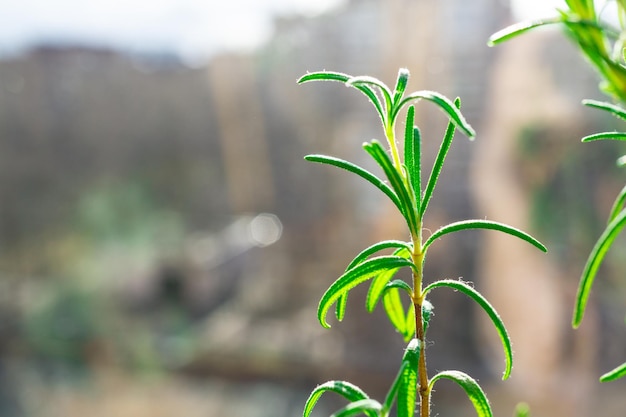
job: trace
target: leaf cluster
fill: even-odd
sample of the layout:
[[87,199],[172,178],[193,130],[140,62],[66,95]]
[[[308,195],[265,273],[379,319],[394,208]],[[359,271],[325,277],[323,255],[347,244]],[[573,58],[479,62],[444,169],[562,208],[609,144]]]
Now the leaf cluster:
[[[621,103],[626,103],[626,0],[617,0],[613,2],[599,2],[592,0],[565,0],[567,8],[557,10],[558,16],[515,24],[492,35],[488,43],[492,46],[539,27],[549,25],[560,24],[565,28],[566,32],[602,78],[600,89]],[[589,255],[581,276],[576,297],[571,325],[576,328],[580,325],[584,316],[592,286],[600,266],[616,238],[626,225],[626,185],[618,194],[611,209],[606,228],[596,242]],[[622,120],[626,120],[626,110],[615,104],[593,100],[583,100],[584,105],[608,112]],[[626,133],[613,131],[593,134],[582,138],[583,143],[601,140],[626,140]],[[599,377],[602,382],[615,380],[626,376],[626,362]],[[608,3],[614,3],[617,11],[617,28],[614,22],[603,18],[604,9]],[[621,166],[626,165],[626,156],[621,156],[616,162]]]

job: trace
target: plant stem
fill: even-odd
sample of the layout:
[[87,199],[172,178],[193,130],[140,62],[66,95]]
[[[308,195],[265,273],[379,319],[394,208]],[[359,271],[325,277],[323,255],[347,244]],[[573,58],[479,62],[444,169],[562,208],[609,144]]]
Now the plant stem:
[[416,325],[416,336],[420,343],[420,352],[418,364],[418,389],[420,397],[420,417],[429,417],[430,413],[430,394],[426,360],[425,325],[422,312],[422,307],[424,300],[424,295],[422,291],[424,256],[422,248],[421,223],[418,226],[418,236],[413,236],[413,242],[414,246],[412,257],[413,261],[417,268],[413,273],[413,300]]

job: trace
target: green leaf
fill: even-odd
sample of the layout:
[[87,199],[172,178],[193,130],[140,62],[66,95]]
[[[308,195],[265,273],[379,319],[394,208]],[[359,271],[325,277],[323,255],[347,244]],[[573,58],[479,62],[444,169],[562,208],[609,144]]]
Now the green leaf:
[[431,319],[434,314],[434,306],[427,300],[425,298],[422,304],[422,315],[424,326],[424,331],[425,333],[428,329],[429,325]]
[[423,245],[423,250],[426,251],[429,246],[437,239],[447,234],[463,230],[478,229],[487,229],[500,231],[517,237],[531,244],[544,252],[547,252],[547,248],[537,240],[530,235],[514,227],[501,223],[479,219],[477,220],[468,220],[452,223],[442,227],[432,234]]
[[421,137],[419,129],[414,126],[415,109],[414,106],[409,106],[407,113],[405,128],[404,159],[409,180],[416,202],[416,208],[419,213],[420,210],[422,189],[421,188]]
[[[456,128],[454,124],[451,120],[448,124],[446,131],[429,177],[422,201],[419,213],[420,218],[422,219],[427,208],[442,169],[447,154],[452,142]],[[457,98],[455,102],[455,107],[460,108],[460,100]]]
[[[403,249],[406,251],[400,253],[396,251],[396,254],[404,255],[402,254],[406,253],[410,254],[412,251],[412,245],[408,242],[401,241],[397,240],[386,240],[374,244],[369,247],[365,249],[356,256],[348,266],[346,269],[347,271],[362,262],[372,255],[382,250],[388,249],[390,248]],[[406,258],[409,256],[402,256]]]
[[403,106],[412,101],[418,101],[422,99],[430,101],[438,106],[447,114],[451,121],[471,139],[475,137],[475,131],[460,112],[458,107],[446,97],[434,91],[423,90],[412,93],[405,97],[390,116],[393,121],[397,113]]
[[358,387],[348,382],[342,381],[329,381],[320,385],[313,390],[306,402],[303,413],[303,417],[308,417],[319,399],[324,393],[330,391],[339,394],[351,402],[370,398]]
[[624,207],[626,200],[626,186],[624,186],[618,195],[614,202],[608,219],[608,224],[612,221],[617,217]]
[[600,377],[600,381],[603,382],[607,382],[616,380],[622,378],[626,376],[626,363],[623,363],[623,364],[612,370],[604,374]]
[[384,292],[383,303],[387,316],[393,325],[402,335],[405,341],[410,340],[413,335],[409,333],[409,328],[407,328],[406,314],[403,306],[401,300],[398,288],[393,287]]
[[503,29],[495,33],[489,38],[488,43],[489,46],[494,46],[498,44],[520,35],[528,31],[541,26],[549,25],[563,22],[563,18],[558,17],[548,18],[537,20],[526,21],[514,24]]
[[304,159],[308,161],[326,164],[338,167],[351,172],[361,177],[375,186],[385,194],[398,208],[402,213],[403,206],[395,192],[383,181],[368,171],[350,162],[334,157],[322,155],[307,155]]
[[523,403],[518,403],[516,406],[515,413],[515,417],[530,417],[530,409],[528,405],[528,404],[521,402]]
[[[395,268],[382,272],[375,278],[373,280],[370,286],[366,300],[366,308],[370,313],[373,312],[391,278],[396,274],[399,268]],[[392,254],[409,260],[412,252],[407,248],[400,248]]]
[[406,322],[405,327],[405,331],[404,336],[405,342],[411,338],[415,336],[416,328],[416,323],[414,311],[414,304],[410,302],[409,308],[407,309],[405,321]]
[[395,168],[391,160],[383,148],[379,141],[374,140],[363,145],[364,149],[370,154],[381,167],[386,175],[393,189],[398,197],[400,205],[400,210],[407,223],[409,229],[413,234],[417,234],[417,212],[405,183],[400,174]]
[[598,270],[605,256],[615,239],[626,224],[626,210],[623,211],[611,221],[594,246],[588,258],[582,274],[578,288],[572,322],[573,327],[577,328],[580,324],[584,315],[592,285]]
[[347,417],[362,414],[377,416],[380,416],[382,405],[378,401],[371,399],[364,399],[349,404],[343,408],[332,414],[331,417]]
[[337,320],[341,322],[345,316],[347,305],[348,295],[349,294],[345,293],[337,300],[335,312]]
[[439,287],[448,287],[462,292],[479,304],[488,315],[492,321],[498,333],[501,340],[505,356],[506,365],[502,380],[507,379],[510,375],[512,367],[512,350],[510,338],[502,320],[492,305],[480,293],[470,286],[462,281],[450,280],[441,280],[432,283],[423,289],[424,296],[433,289]]
[[346,83],[351,77],[350,75],[338,72],[326,71],[320,71],[306,74],[296,81],[299,85],[307,82],[316,81],[336,81]]
[[343,295],[348,293],[352,288],[384,271],[407,266],[415,268],[414,264],[410,261],[404,258],[395,256],[380,256],[368,260],[347,271],[333,283],[323,295],[318,307],[318,319],[323,327],[328,328],[330,327],[326,320],[326,315],[332,304],[339,300]]
[[464,389],[468,397],[473,404],[478,417],[494,417],[488,400],[485,394],[477,382],[468,375],[459,371],[445,371],[439,373],[433,377],[429,384],[429,388],[432,389],[434,383],[443,378],[451,380],[455,382]]
[[626,133],[622,132],[602,132],[586,136],[581,139],[582,142],[588,142],[600,140],[622,140],[620,141],[626,140]]
[[387,85],[378,79],[370,76],[352,76],[346,83],[347,85],[352,86],[359,88],[365,86],[371,86],[378,87],[385,101],[387,111],[392,108],[392,103],[391,92]]
[[[420,342],[416,339],[412,339],[408,345],[403,356],[402,364],[390,389],[386,397],[382,410],[382,414],[386,416],[393,405],[395,399],[398,397],[398,416],[413,416],[415,404],[416,395],[418,362],[420,353]],[[411,412],[411,403],[413,408]],[[411,393],[411,386],[413,391]]]
[[408,83],[409,76],[409,72],[406,68],[401,68],[398,73],[395,89],[393,101],[394,104],[398,103],[404,93],[405,90]]
[[403,359],[403,364],[407,364],[401,370],[398,392],[397,413],[398,417],[412,417],[414,416],[417,393],[417,374],[420,351],[419,339],[412,339],[405,351]]
[[619,118],[626,120],[626,110],[625,110],[619,106],[606,102],[599,101],[588,99],[582,101],[582,104],[592,108],[596,108],[607,111]]
[[[353,77],[344,73],[325,71],[320,71],[306,74],[297,81],[300,84],[312,81],[336,81],[346,83]],[[366,95],[375,107],[384,126],[386,122],[386,113],[383,108],[382,104],[380,100],[373,90],[367,85],[351,85],[347,84],[348,86],[352,86],[356,88]]]

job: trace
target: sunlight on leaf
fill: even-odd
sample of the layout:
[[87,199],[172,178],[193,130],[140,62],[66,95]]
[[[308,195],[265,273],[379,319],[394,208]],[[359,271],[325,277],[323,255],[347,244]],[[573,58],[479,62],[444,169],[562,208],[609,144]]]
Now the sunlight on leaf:
[[623,210],[607,227],[594,246],[589,256],[583,271],[578,288],[572,322],[572,327],[577,328],[580,324],[585,312],[591,288],[599,268],[606,254],[614,241],[626,224],[626,210]]
[[510,338],[503,322],[493,306],[489,303],[485,297],[465,282],[453,280],[441,280],[432,283],[424,288],[423,294],[427,294],[433,289],[439,287],[448,287],[462,292],[471,298],[484,309],[490,318],[499,335],[504,350],[506,365],[502,380],[509,378],[512,368],[512,364],[513,356]]
[[433,377],[429,384],[429,388],[432,389],[434,383],[443,378],[451,380],[455,382],[463,388],[474,407],[478,417],[494,417],[489,403],[485,394],[477,382],[465,373],[458,371],[445,371],[439,373]]

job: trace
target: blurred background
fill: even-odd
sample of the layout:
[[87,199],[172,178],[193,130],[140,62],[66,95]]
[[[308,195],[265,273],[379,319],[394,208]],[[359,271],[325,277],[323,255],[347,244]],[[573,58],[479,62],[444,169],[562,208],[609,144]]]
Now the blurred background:
[[[582,98],[603,98],[597,91],[598,79],[558,29],[538,31],[492,49],[485,45],[490,34],[519,19],[550,15],[559,2],[487,0],[172,1],[0,1],[0,416],[30,417],[115,416],[122,417],[199,416],[276,417],[301,415],[304,402],[314,385],[330,379],[350,380],[378,399],[383,397],[397,370],[405,346],[380,310],[369,316],[363,308],[365,291],[350,299],[346,320],[325,331],[315,319],[318,298],[359,250],[381,239],[406,239],[401,218],[377,190],[352,175],[302,161],[307,153],[326,153],[372,167],[360,143],[383,135],[373,109],[358,92],[333,84],[295,84],[306,71],[329,69],[356,75],[370,74],[393,84],[399,66],[411,70],[410,90],[432,89],[463,100],[463,112],[478,133],[475,143],[458,134],[426,219],[428,229],[465,218],[488,218],[527,230],[550,247],[548,256],[504,234],[466,232],[439,242],[429,252],[427,279],[460,277],[474,282],[501,314],[511,333],[517,361],[510,381],[499,381],[504,365],[497,336],[483,313],[456,292],[432,293],[436,315],[430,327],[430,370],[460,369],[479,379],[499,416],[510,416],[517,401],[530,402],[533,417],[621,416],[626,408],[625,382],[598,384],[597,377],[626,359],[625,315],[626,305],[626,239],[614,246],[593,290],[593,300],[581,328],[574,332],[569,323],[579,274],[625,177],[614,162],[626,149],[618,143],[580,144],[583,135],[622,127],[607,115],[579,105]],[[425,167],[430,169],[447,121],[434,106],[421,102],[416,108],[426,154]],[[443,382],[434,395],[434,414],[448,417],[472,415],[471,405],[459,387]],[[315,416],[328,415],[344,403],[328,394],[319,404]]]

